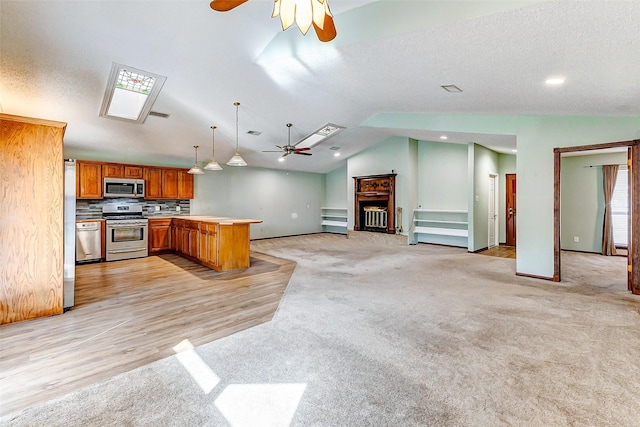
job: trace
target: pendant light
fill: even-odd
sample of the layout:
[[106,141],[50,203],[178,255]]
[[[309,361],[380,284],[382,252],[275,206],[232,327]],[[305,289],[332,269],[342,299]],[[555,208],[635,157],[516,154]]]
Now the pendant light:
[[215,158],[215,132],[216,126],[211,126],[212,132],[212,158],[207,164],[204,168],[206,170],[222,170],[222,168],[218,163]]
[[204,174],[204,173],[198,164],[197,155],[198,145],[194,145],[195,153],[195,162],[193,166],[187,173],[192,174]]
[[239,142],[238,141],[239,137],[238,132],[239,134],[238,119],[238,108],[240,104],[239,102],[234,102],[234,106],[236,107],[236,144],[235,153],[233,157],[227,162],[227,165],[236,166],[244,166],[248,165],[240,155],[238,149]]

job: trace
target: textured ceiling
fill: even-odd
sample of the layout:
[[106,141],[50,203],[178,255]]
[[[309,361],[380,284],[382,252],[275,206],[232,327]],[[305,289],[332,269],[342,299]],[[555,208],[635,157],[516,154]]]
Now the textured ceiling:
[[[272,0],[252,0],[227,13],[212,12],[207,1],[22,1],[14,2],[0,1],[1,60],[0,103],[4,113],[67,121],[66,150],[79,158],[134,159],[162,164],[188,165],[193,159],[193,144],[201,145],[200,160],[211,155],[211,124],[217,125],[216,156],[222,162],[232,156],[235,139],[235,100],[240,102],[240,151],[251,166],[325,172],[339,166],[346,157],[394,135],[436,141],[446,132],[453,143],[476,142],[506,153],[516,144],[514,135],[455,134],[443,129],[417,131],[395,127],[377,128],[361,125],[378,114],[394,112],[459,114],[532,114],[618,116],[640,116],[640,1],[350,1],[330,0],[339,36],[332,43],[319,43],[311,32],[304,38],[295,27],[283,33],[278,19],[270,19]],[[168,119],[150,117],[141,125],[97,117],[112,61],[169,77],[152,110],[170,114]],[[347,130],[313,149],[313,157],[289,156],[285,163],[277,163],[278,153],[261,153],[287,141],[287,122],[293,123],[292,140],[297,140],[328,122],[347,126]],[[546,87],[543,80],[552,75],[563,75],[567,82],[562,87]],[[464,92],[451,94],[439,87],[444,84],[457,84]],[[342,157],[334,158],[333,146],[341,147]],[[245,135],[248,130],[262,131],[260,136]]]

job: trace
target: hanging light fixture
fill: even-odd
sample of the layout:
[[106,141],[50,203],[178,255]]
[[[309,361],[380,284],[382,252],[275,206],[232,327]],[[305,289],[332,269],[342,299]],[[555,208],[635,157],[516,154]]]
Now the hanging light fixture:
[[192,174],[204,174],[204,173],[198,164],[197,155],[198,145],[194,145],[195,153],[195,162],[193,166],[187,173]]
[[234,106],[236,107],[236,142],[235,153],[233,157],[227,162],[227,165],[236,166],[245,166],[248,164],[244,160],[240,155],[238,150],[239,142],[238,112],[238,108],[240,104],[239,102],[234,102]]
[[222,170],[222,168],[218,163],[215,158],[215,132],[216,126],[211,126],[212,132],[212,158],[207,164],[204,168],[206,170]]
[[[333,40],[336,36],[336,31],[331,11],[328,4],[328,0],[274,0],[274,6],[272,14],[272,18],[280,16],[283,31],[286,30],[295,22],[304,36],[312,24],[319,40],[323,42],[327,42]],[[249,0],[212,0],[210,6],[213,10],[220,11],[228,11],[244,3]]]

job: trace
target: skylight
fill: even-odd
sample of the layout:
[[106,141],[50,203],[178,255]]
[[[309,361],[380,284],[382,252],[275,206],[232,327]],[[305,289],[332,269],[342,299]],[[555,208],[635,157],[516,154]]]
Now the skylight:
[[345,129],[345,127],[337,125],[331,123],[327,123],[326,125],[317,130],[295,145],[298,148],[312,147],[315,146]]
[[100,117],[108,117],[140,123],[144,122],[165,81],[166,77],[113,62],[100,113]]

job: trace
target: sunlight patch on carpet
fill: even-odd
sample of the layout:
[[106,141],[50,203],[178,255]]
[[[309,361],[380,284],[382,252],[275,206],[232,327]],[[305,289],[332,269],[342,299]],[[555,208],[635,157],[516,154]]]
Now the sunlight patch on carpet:
[[297,384],[234,384],[227,386],[215,401],[215,406],[225,417],[232,427],[246,427],[250,426],[277,427],[290,425],[306,387],[306,384]]
[[221,380],[201,358],[196,352],[191,342],[187,338],[173,348],[176,353],[176,358],[183,366],[206,395],[210,393]]

